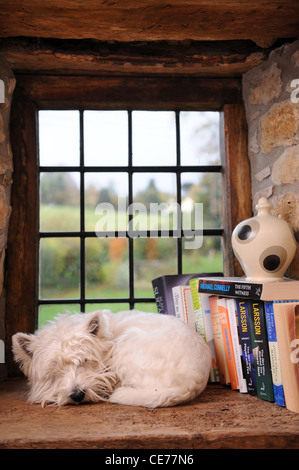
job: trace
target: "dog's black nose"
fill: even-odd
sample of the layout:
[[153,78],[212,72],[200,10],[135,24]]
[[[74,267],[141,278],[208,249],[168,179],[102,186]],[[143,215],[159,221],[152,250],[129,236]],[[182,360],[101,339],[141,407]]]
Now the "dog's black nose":
[[80,390],[75,390],[70,396],[70,397],[74,402],[79,403],[83,400],[85,396],[85,392],[84,391],[79,389]]

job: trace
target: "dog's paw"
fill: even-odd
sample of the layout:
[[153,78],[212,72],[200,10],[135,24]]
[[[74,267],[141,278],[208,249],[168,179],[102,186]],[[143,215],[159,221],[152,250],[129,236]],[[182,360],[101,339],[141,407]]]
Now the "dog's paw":
[[192,399],[196,394],[189,391],[182,393],[181,388],[174,388],[159,390],[155,388],[151,390],[145,389],[141,389],[130,387],[120,387],[114,391],[110,397],[109,401],[118,404],[136,406],[141,406],[151,408],[174,406],[182,402]]
[[120,387],[115,390],[114,391],[111,395],[109,399],[110,402],[113,403],[128,405],[135,405],[134,399],[136,399],[136,390],[131,387],[127,387],[123,386],[125,387]]
[[160,405],[158,404],[159,400],[157,391],[152,391],[125,386],[119,388],[114,391],[110,397],[109,401],[113,403],[125,405],[137,406],[141,406],[153,408]]

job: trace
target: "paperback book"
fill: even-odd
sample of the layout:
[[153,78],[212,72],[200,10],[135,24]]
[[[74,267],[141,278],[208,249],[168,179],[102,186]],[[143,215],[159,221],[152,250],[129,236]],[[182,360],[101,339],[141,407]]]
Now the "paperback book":
[[210,307],[209,300],[209,296],[203,294],[199,294],[198,289],[198,282],[196,278],[189,280],[195,326],[196,331],[204,338],[208,345],[211,353],[211,357],[212,361],[211,366],[211,370],[209,380],[211,382],[219,382],[219,371],[216,352],[215,345],[212,323]]
[[280,360],[278,348],[276,329],[275,320],[274,315],[273,302],[265,302],[264,305],[265,310],[268,339],[272,377],[273,385],[275,400],[276,404],[281,406],[285,406],[285,400],[282,379]]
[[237,390],[239,387],[237,372],[236,367],[235,357],[233,348],[231,331],[227,307],[226,303],[226,299],[222,298],[218,298],[217,305],[222,333],[224,346],[225,354],[229,375],[230,382],[232,390]]
[[[161,276],[152,280],[152,285],[156,303],[157,307],[158,313],[171,315],[175,315],[175,312],[173,302],[172,288],[178,286],[184,286],[189,285],[190,279],[197,278],[200,276],[207,276],[206,272],[203,274],[195,273],[193,274],[183,274],[167,275]],[[221,274],[214,273],[217,276]]]
[[299,336],[299,300],[296,302],[274,302],[273,305],[274,314],[277,336],[278,348],[281,366],[281,371],[286,407],[290,410],[299,413]]
[[209,296],[209,300],[211,317],[212,326],[213,330],[215,347],[219,372],[219,377],[221,385],[229,385],[230,381],[229,372],[227,363],[221,326],[217,303],[218,297],[216,296]]
[[[249,394],[299,413],[299,281],[286,280],[263,283],[248,282],[245,278],[224,278],[220,276],[213,276],[192,274],[182,276],[164,276],[153,281],[157,304],[163,304],[163,313],[176,315],[193,328],[206,340],[211,350],[212,360],[210,382],[219,380],[222,385],[228,385],[234,390]],[[163,284],[163,302],[156,294],[162,295],[158,283]]]
[[247,393],[247,388],[244,370],[245,367],[243,362],[242,350],[240,341],[239,326],[238,316],[237,313],[236,300],[232,298],[226,298],[226,304],[228,312],[229,321],[231,332],[232,341],[232,345],[234,352],[236,369],[238,378],[239,390],[242,393]]
[[288,279],[281,281],[274,281],[262,283],[257,283],[249,282],[244,278],[236,278],[207,277],[201,276],[199,279],[199,291],[216,295],[237,298],[244,298],[256,300],[272,301],[277,300],[297,300],[299,289],[299,281],[296,281]]
[[247,390],[250,395],[255,396],[257,395],[257,391],[255,374],[253,354],[251,336],[249,322],[249,316],[248,303],[246,300],[242,300],[236,299],[236,305],[239,324],[239,331],[242,353],[244,369],[244,373],[247,386]]
[[275,401],[274,394],[271,370],[269,351],[264,307],[263,302],[248,300],[249,316],[249,321],[252,339],[252,347],[256,378],[257,394],[259,398],[272,402]]

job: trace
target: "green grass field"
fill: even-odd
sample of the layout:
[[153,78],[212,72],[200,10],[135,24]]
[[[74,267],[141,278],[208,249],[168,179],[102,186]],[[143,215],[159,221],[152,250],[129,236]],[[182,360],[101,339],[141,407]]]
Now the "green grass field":
[[[129,303],[110,303],[109,299],[125,299],[129,297],[128,282],[128,243],[123,248],[121,253],[115,258],[116,254],[111,250],[110,239],[99,240],[95,238],[86,242],[86,273],[87,277],[86,294],[88,299],[108,299],[106,304],[86,304],[86,312],[106,308],[115,311],[129,308]],[[79,299],[79,238],[69,243],[67,238],[45,239],[45,250],[40,275],[40,298],[60,300]],[[153,298],[153,303],[136,304],[136,307],[146,311],[156,311],[151,282],[153,278],[166,274],[176,274],[176,240],[164,238],[148,244],[146,240],[140,239],[134,241],[135,274],[134,285],[136,298]],[[197,250],[183,250],[183,273],[206,272],[221,272],[223,268],[222,254],[221,249],[216,247],[212,237],[207,237],[204,241],[203,247]],[[73,206],[47,206],[41,205],[41,231],[80,231],[80,216],[79,209]],[[52,305],[41,305],[39,309],[39,326],[52,319],[57,313],[72,312],[80,312],[80,304],[58,304]],[[90,209],[86,209],[85,214],[85,230],[94,232],[99,216]],[[122,216],[120,229],[126,228],[125,220]]]

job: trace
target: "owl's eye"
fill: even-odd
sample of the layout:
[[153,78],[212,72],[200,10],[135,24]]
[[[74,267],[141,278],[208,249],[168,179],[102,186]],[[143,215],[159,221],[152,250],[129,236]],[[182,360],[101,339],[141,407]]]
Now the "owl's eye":
[[252,231],[250,225],[243,225],[239,230],[237,234],[237,235],[240,240],[244,240],[248,239]]
[[279,256],[273,254],[268,256],[264,259],[263,264],[264,268],[269,271],[275,271],[279,266],[281,261]]
[[250,220],[245,223],[241,224],[237,229],[236,232],[236,236],[237,240],[241,243],[248,243],[255,239],[260,229],[260,225],[259,224],[256,220]]
[[277,271],[282,268],[285,263],[287,259],[287,252],[283,247],[279,246],[270,246],[265,250],[261,253],[259,260],[260,265],[264,270],[264,271],[273,273]]

